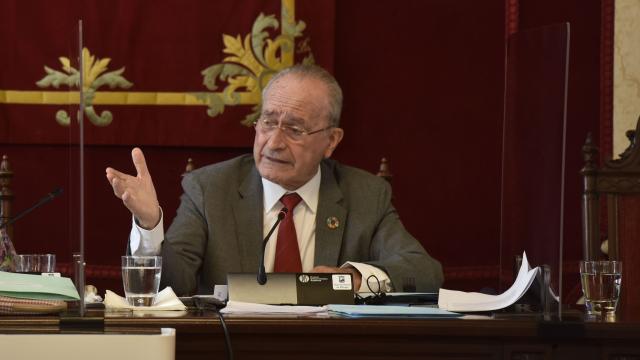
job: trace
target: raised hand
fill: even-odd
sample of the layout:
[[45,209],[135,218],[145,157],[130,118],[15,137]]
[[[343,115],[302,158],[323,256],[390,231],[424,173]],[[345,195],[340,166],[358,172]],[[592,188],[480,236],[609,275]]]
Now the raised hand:
[[137,220],[140,226],[146,229],[152,229],[160,222],[160,210],[156,193],[151,177],[149,173],[143,153],[139,148],[132,149],[132,159],[137,172],[136,176],[125,174],[110,167],[106,169],[106,176],[113,189],[115,195],[122,200],[124,204],[131,212]]

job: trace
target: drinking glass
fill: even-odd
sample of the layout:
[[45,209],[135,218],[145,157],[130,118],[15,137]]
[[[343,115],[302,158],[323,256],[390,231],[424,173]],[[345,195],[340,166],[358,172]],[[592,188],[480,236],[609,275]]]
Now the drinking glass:
[[15,260],[16,272],[19,273],[35,274],[50,273],[55,272],[56,258],[54,254],[21,254],[16,256]]
[[610,316],[615,314],[619,299],[621,287],[622,262],[618,261],[580,261],[580,267],[581,283],[584,296],[586,310],[589,315],[604,316]]
[[161,275],[162,259],[160,256],[122,256],[122,273],[125,296],[129,304],[133,306],[152,306],[159,289],[160,279]]

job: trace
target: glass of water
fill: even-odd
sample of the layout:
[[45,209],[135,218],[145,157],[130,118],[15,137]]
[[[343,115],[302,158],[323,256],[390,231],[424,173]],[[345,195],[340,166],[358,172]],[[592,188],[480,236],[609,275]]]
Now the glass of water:
[[584,296],[586,310],[589,315],[604,316],[606,317],[614,315],[617,307],[620,295],[622,268],[622,263],[619,261],[580,261],[580,267],[581,283]]
[[16,256],[15,260],[16,270],[14,271],[21,273],[34,274],[51,273],[55,272],[56,262],[56,258],[54,254],[21,254]]
[[129,304],[135,306],[152,306],[159,289],[162,264],[162,258],[159,256],[122,256],[122,273],[125,296]]

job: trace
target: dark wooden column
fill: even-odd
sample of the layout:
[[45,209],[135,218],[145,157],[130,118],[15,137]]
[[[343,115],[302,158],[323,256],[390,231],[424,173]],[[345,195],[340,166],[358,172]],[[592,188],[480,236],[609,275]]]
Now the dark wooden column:
[[[10,188],[11,182],[11,178],[13,177],[13,173],[10,169],[7,155],[3,155],[0,164],[0,224],[3,224],[11,218],[11,206],[13,198],[13,193]],[[11,225],[6,227],[10,238],[13,240],[13,229]]]

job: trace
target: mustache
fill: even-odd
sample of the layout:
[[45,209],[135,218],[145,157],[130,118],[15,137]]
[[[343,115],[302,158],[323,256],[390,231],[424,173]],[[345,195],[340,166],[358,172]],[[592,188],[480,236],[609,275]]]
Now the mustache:
[[281,162],[290,162],[289,160],[282,157],[281,154],[267,151],[261,153],[262,156],[269,159],[269,160],[273,160]]

